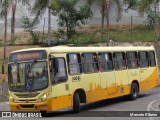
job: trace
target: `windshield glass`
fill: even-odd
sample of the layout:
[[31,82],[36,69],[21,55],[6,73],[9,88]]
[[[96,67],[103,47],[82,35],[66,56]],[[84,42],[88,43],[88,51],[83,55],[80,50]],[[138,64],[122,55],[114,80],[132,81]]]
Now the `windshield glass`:
[[9,64],[8,69],[8,75],[9,89],[12,91],[33,91],[45,89],[48,85],[48,80],[47,63],[45,62],[41,62],[35,61],[33,62],[25,63],[21,63]]

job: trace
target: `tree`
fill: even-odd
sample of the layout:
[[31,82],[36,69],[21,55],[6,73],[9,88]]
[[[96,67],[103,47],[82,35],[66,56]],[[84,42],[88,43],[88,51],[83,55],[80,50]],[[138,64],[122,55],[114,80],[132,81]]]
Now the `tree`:
[[26,16],[23,16],[21,20],[22,24],[22,28],[26,29],[24,30],[28,32],[29,32],[32,37],[32,44],[36,44],[34,45],[38,44],[38,39],[39,41],[37,34],[34,33],[34,29],[36,28],[36,24],[33,25],[32,23],[34,22]]
[[124,0],[125,5],[127,5],[127,9],[125,10],[131,9],[136,10],[137,9],[139,4],[139,0]]
[[[104,28],[105,16],[106,18],[107,25],[107,29],[108,39],[109,37],[109,17],[110,9],[113,5],[115,7],[116,11],[116,17],[117,21],[121,19],[122,13],[122,9],[123,11],[122,6],[123,8],[122,0],[102,0],[100,1],[101,5],[101,11],[102,17],[101,28],[102,36],[104,32]],[[88,4],[89,2],[91,6],[95,1],[98,2],[95,0],[88,0]]]
[[35,25],[33,24],[38,24],[40,20],[44,14],[47,8],[48,10],[48,37],[51,37],[51,13],[59,10],[60,8],[58,2],[58,0],[36,0],[34,4],[32,9],[32,13],[36,15],[36,16],[32,24]]
[[155,43],[158,43],[158,37],[159,39],[158,30],[158,19],[159,15],[157,13],[158,5],[160,1],[160,0],[133,0],[129,1],[131,0],[126,0],[129,5],[129,8],[133,8],[137,10],[138,10],[138,11],[140,15],[144,15],[144,13],[148,14],[149,18],[151,14],[152,16],[150,17],[154,17],[154,23],[155,39]]
[[[17,2],[21,2],[23,5],[28,4],[29,4],[29,0],[1,0],[2,5],[4,2],[4,5],[1,6],[1,14],[5,8],[6,9],[8,13],[11,8],[12,17],[11,18],[11,42],[12,44],[15,38],[15,18],[16,10]],[[7,5],[6,7],[5,5],[4,7],[6,1]],[[2,15],[1,17],[3,17]]]
[[106,14],[107,26],[108,40],[110,35],[109,34],[109,15],[111,6],[113,6],[114,4],[116,11],[116,18],[117,22],[121,19],[122,13],[123,7],[122,9],[123,5],[121,0],[105,0],[106,2]]
[[17,0],[11,0],[12,8],[12,12],[11,25],[11,41],[13,44],[13,42],[15,38],[15,17],[17,4]]
[[141,0],[139,3],[139,9],[138,10],[140,14],[146,13],[150,13],[149,12],[154,10],[154,14],[155,12],[154,17],[154,24],[155,38],[155,43],[158,43],[159,36],[158,33],[158,14],[157,13],[158,5],[160,1],[160,0],[148,0],[150,1]]
[[4,25],[5,23],[4,27],[5,25],[4,30],[5,28],[4,33],[4,62],[6,59],[6,46],[7,32],[7,21],[8,9],[7,9],[9,5],[9,1],[7,0],[0,0],[1,8],[0,17],[4,19],[5,22]]
[[76,8],[76,6],[79,1],[80,0],[59,0],[60,6],[61,6],[61,10],[59,14],[58,15],[59,21],[58,23],[60,27],[66,27],[66,30],[67,40],[71,38],[75,33],[76,26],[77,27],[81,25],[85,25],[85,20],[92,16],[92,14],[90,10],[90,8],[88,4],[85,4],[85,5],[78,8]]

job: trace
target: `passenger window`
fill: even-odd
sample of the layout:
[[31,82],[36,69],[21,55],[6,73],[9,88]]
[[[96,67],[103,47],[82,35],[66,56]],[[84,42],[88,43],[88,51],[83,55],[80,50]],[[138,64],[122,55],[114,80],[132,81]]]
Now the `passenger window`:
[[80,54],[69,54],[67,55],[68,67],[68,71],[70,75],[77,75],[82,73],[81,61]]
[[153,51],[150,51],[149,54],[149,62],[151,67],[152,67],[156,66],[155,57],[155,55]]
[[53,58],[55,59],[51,59],[51,65],[50,69],[51,73],[50,72],[52,84],[57,84],[58,83],[67,81],[67,79],[66,66],[64,58]]
[[118,53],[114,53],[113,56],[114,60],[114,64],[115,70],[122,70],[126,69],[126,64],[125,53],[123,52],[116,52]]
[[127,52],[127,65],[129,69],[133,69],[138,68],[138,61],[137,56],[137,52]]
[[100,72],[109,71],[113,70],[113,65],[112,62],[113,64],[112,59],[112,54],[110,53],[99,53],[98,56],[99,70]]
[[139,52],[139,63],[141,68],[144,68],[149,66],[148,61],[148,52]]
[[97,54],[95,53],[85,53],[83,54],[82,54],[83,68],[84,73],[93,73],[98,72],[97,56]]

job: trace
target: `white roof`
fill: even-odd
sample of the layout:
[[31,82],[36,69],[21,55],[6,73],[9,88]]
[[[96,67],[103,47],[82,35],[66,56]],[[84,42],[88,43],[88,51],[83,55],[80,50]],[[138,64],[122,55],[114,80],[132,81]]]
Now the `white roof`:
[[40,50],[46,50],[48,54],[49,53],[70,53],[85,52],[113,52],[128,51],[150,51],[152,50],[153,52],[154,48],[153,46],[145,47],[141,46],[137,47],[129,46],[131,47],[76,47],[60,46],[56,46],[52,47],[42,47],[36,48],[24,49],[16,51],[14,51],[11,53],[25,51]]

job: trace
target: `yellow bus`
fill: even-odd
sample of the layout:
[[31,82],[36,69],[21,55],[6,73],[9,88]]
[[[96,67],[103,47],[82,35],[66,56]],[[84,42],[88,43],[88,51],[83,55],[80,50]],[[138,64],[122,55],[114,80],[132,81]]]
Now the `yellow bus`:
[[139,92],[149,90],[153,88],[158,85],[158,69],[156,56],[154,47],[86,47],[78,47],[59,46],[55,47],[39,48],[26,49],[12,52],[9,57],[8,72],[9,98],[10,111],[19,110],[34,110],[41,111],[45,112],[52,111],[64,108],[73,107],[73,112],[80,112],[80,103],[88,103],[121,96],[124,96],[132,100],[137,99]]

